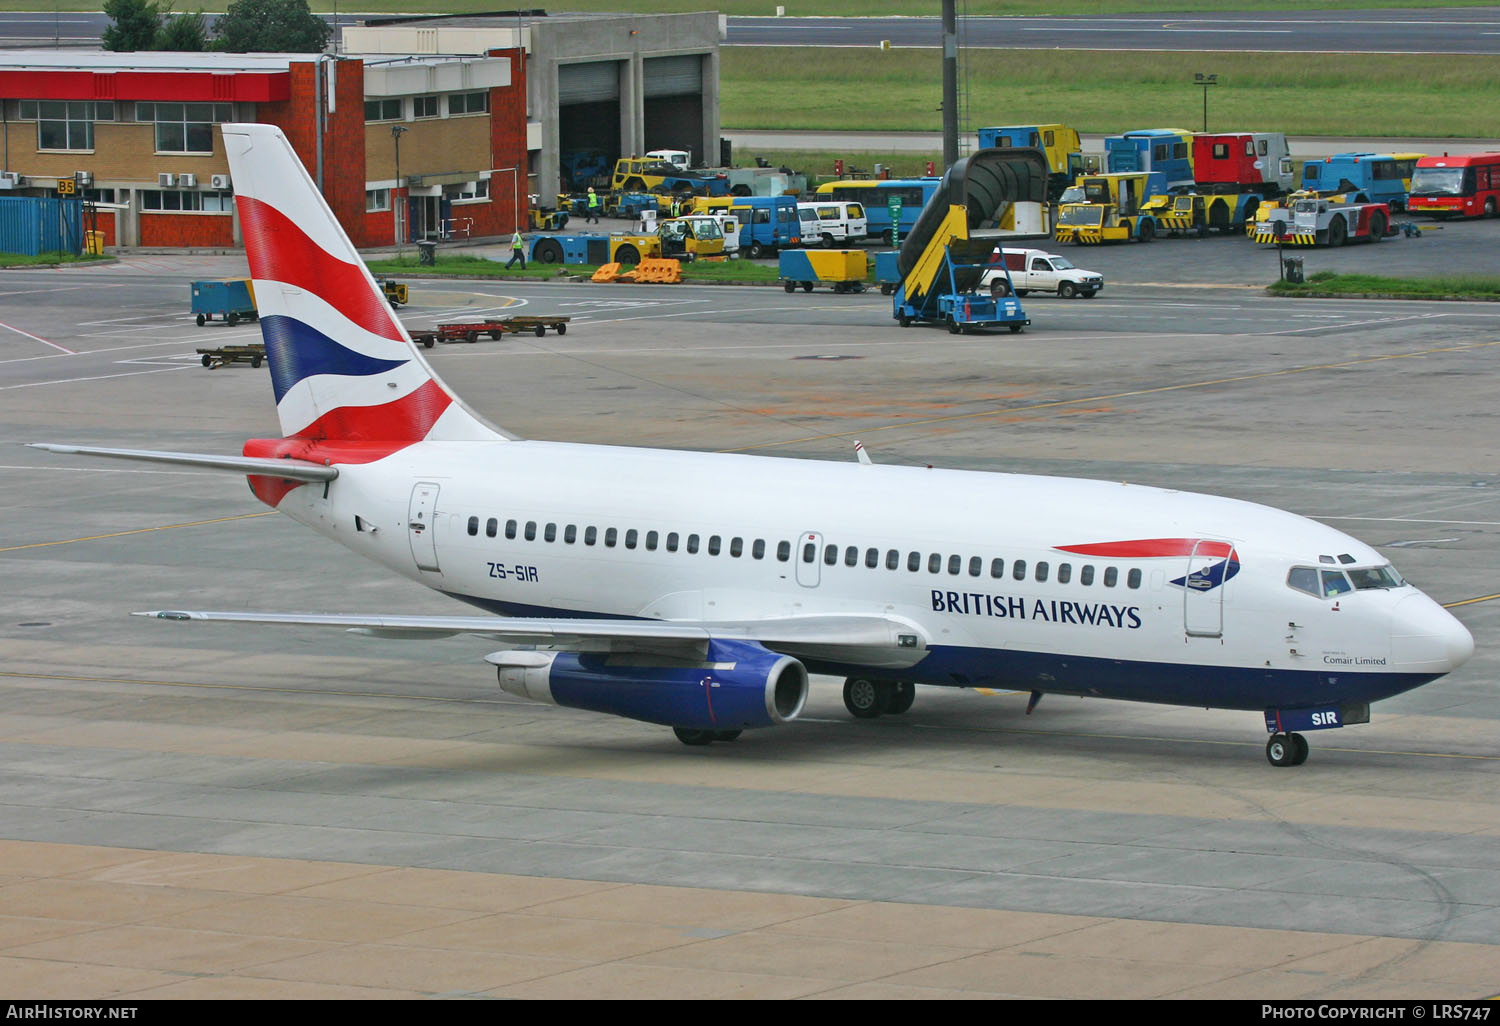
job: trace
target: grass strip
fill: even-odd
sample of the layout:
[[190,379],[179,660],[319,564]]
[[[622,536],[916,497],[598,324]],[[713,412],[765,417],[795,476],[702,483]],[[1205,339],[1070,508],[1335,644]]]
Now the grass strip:
[[84,254],[78,255],[67,253],[48,252],[35,256],[0,252],[0,267],[53,266],[61,264],[80,263],[104,260],[112,261],[116,258],[111,255]]
[[1346,274],[1324,271],[1309,275],[1304,283],[1279,281],[1270,285],[1267,290],[1277,296],[1310,297],[1351,297],[1431,299],[1456,299],[1500,301],[1500,276],[1464,275],[1417,278],[1396,278],[1364,274]]
[[[1208,95],[1210,131],[1280,131],[1293,135],[1489,138],[1500,136],[1500,104],[1494,103],[1494,82],[1500,63],[1494,56],[1220,52],[1206,53],[965,49],[964,54],[965,136],[988,125],[1064,123],[1086,133],[1114,133],[1146,126],[1203,129],[1203,90],[1192,83],[1194,72],[1217,74],[1219,83]],[[939,52],[927,49],[725,47],[721,52],[721,120],[726,129],[941,132],[941,68]]]

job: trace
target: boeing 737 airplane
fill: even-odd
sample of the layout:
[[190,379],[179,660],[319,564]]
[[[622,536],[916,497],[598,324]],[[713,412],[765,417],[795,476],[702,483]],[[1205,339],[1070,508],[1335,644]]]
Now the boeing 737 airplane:
[[810,672],[843,676],[845,705],[858,717],[905,712],[919,684],[1059,694],[1262,712],[1269,736],[1267,758],[1277,767],[1302,763],[1309,749],[1300,732],[1367,722],[1370,703],[1422,685],[1461,666],[1474,650],[1470,632],[1367,545],[1315,521],[1249,502],[1115,482],[523,440],[484,421],[438,378],[404,330],[284,136],[272,125],[223,125],[283,438],[248,440],[240,457],[40,444],[41,449],[208,467],[245,474],[260,501],[393,571],[485,611],[483,616],[390,616],[178,611],[144,613],[161,619],[336,627],[398,639],[470,634],[502,647],[487,656],[507,693],[673,727],[685,744],[706,744],[796,719],[806,703]]

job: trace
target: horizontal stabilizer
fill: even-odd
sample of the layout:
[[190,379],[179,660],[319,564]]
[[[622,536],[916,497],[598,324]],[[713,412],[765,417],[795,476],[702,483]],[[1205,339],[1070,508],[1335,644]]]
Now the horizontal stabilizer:
[[93,447],[50,443],[28,443],[29,447],[62,454],[77,454],[200,467],[246,474],[313,482],[334,480],[338,475],[338,468],[292,459],[280,459]]

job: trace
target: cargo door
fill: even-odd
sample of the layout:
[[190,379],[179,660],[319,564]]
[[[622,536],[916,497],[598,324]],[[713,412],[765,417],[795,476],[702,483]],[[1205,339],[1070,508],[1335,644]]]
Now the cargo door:
[[435,546],[435,530],[436,524],[435,509],[440,485],[430,482],[418,482],[414,487],[410,500],[408,527],[409,541],[416,566],[423,571],[441,572]]

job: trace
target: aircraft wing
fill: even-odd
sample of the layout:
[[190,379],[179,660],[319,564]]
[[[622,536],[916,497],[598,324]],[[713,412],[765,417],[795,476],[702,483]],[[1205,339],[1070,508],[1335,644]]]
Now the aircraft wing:
[[432,639],[468,633],[510,646],[602,653],[650,653],[678,657],[704,658],[712,639],[754,640],[772,651],[801,658],[856,662],[874,667],[904,670],[926,657],[927,638],[917,625],[902,618],[878,615],[830,614],[734,621],[666,621],[638,619],[542,619],[481,616],[390,616],[158,610],[133,614],[167,620],[251,623],[266,625],[339,628],[376,637],[399,639]]

